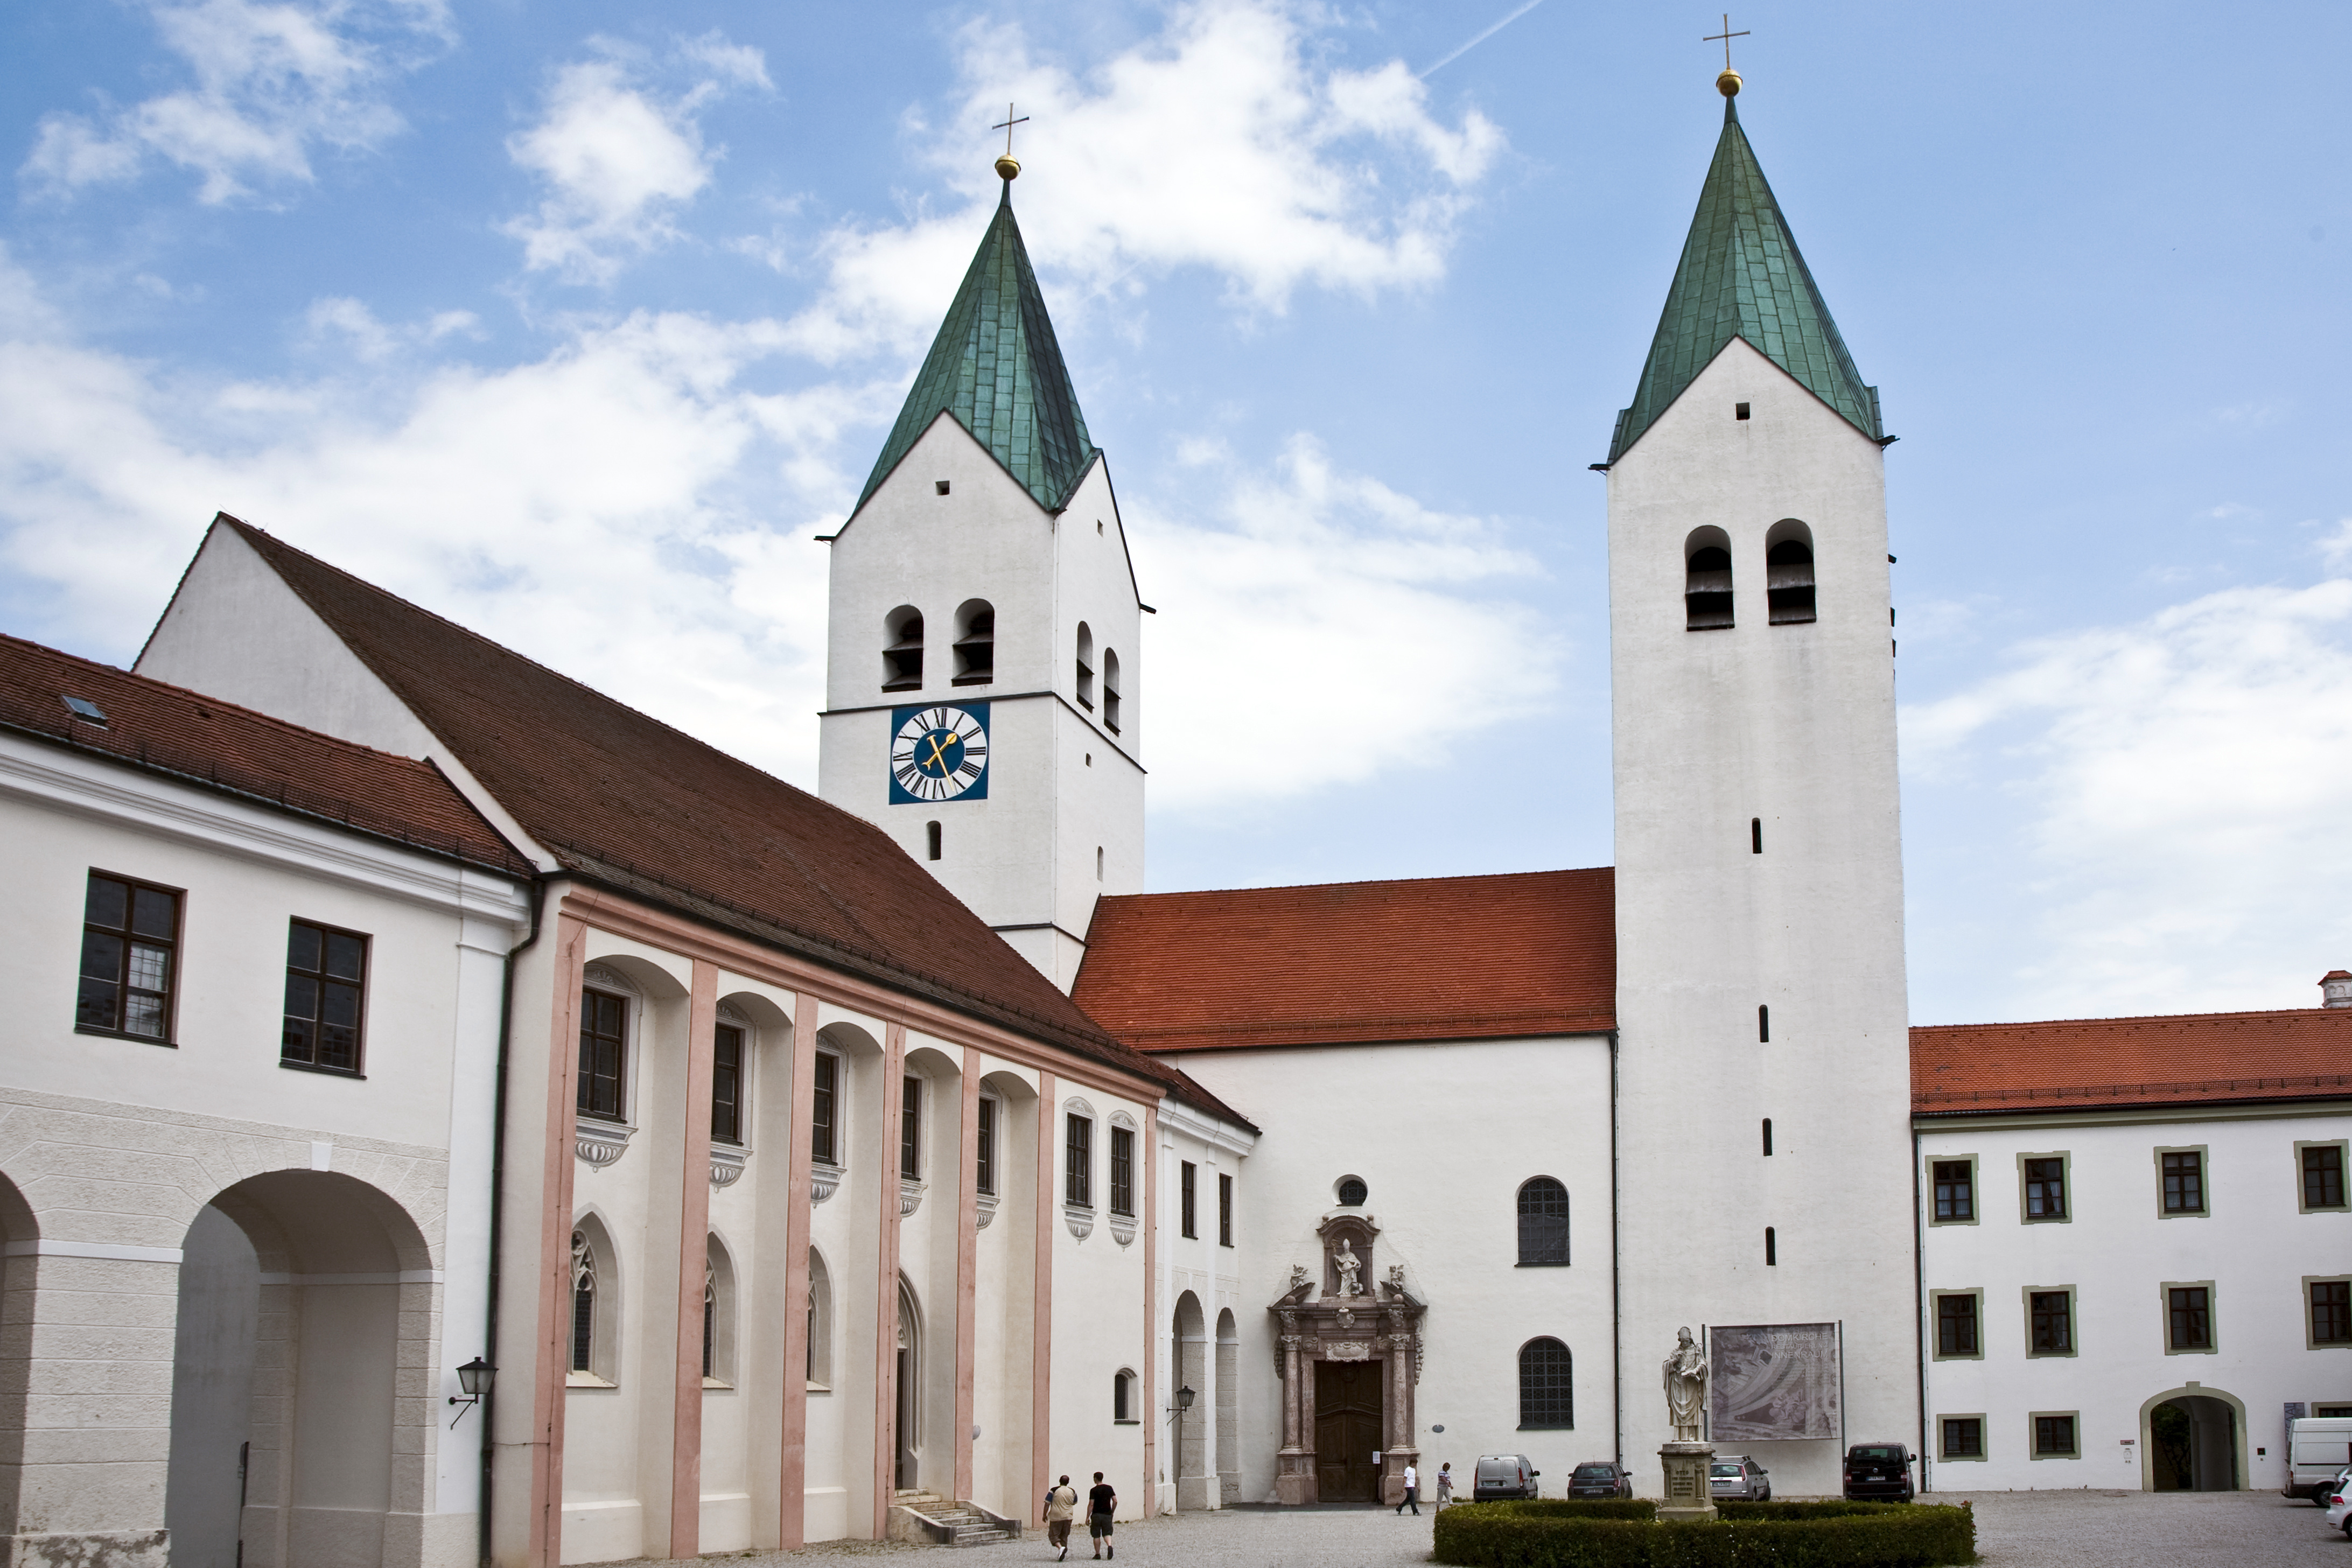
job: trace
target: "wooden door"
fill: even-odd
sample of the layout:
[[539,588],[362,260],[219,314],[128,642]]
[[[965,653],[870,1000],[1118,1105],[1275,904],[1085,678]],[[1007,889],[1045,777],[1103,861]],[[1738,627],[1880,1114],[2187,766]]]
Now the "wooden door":
[[1375,1501],[1379,1472],[1375,1456],[1384,1448],[1384,1362],[1316,1363],[1316,1442],[1319,1501]]

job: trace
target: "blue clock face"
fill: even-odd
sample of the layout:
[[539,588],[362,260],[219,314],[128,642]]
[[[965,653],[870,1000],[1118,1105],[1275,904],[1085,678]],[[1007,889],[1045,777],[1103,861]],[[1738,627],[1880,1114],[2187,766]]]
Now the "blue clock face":
[[989,749],[986,702],[964,706],[939,705],[895,710],[889,763],[891,804],[925,804],[986,797]]

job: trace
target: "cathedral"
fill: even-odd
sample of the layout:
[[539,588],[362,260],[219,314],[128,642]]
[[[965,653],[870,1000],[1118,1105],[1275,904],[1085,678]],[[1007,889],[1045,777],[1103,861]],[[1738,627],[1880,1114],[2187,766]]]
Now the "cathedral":
[[1524,1454],[1554,1497],[1580,1460],[1616,1459],[1654,1496],[1669,1422],[1660,1368],[1687,1329],[1706,1361],[1708,1438],[1762,1465],[1780,1495],[1837,1494],[1850,1443],[1904,1444],[1917,1489],[2280,1487],[2282,1415],[2352,1411],[2351,974],[2330,973],[2315,1008],[1913,1029],[1907,1016],[1885,426],[1742,127],[1727,68],[1721,132],[1650,349],[1606,447],[1615,865],[1501,875],[1147,894],[1147,616],[1107,459],[1088,430],[1013,207],[1018,163],[849,518],[829,537],[828,661],[817,793],[799,790],[226,514],[210,529],[130,673],[0,639],[0,802],[22,856],[8,920],[21,997],[0,1075],[0,1530],[17,1559],[147,1565],[591,1563],[873,1538],[972,1542],[1019,1534],[1055,1476],[1105,1472],[1125,1520],[1199,1508],[1398,1502],[1407,1471]]

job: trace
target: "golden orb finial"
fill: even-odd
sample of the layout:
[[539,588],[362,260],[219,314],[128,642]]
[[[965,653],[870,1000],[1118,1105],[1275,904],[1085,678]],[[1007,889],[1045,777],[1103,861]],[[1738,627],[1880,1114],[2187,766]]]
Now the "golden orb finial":
[[1742,77],[1735,70],[1727,68],[1717,77],[1716,84],[1722,94],[1727,99],[1737,96],[1742,85]]
[[1000,178],[1009,183],[1017,177],[1021,171],[1021,164],[1009,153],[999,156],[993,166]]

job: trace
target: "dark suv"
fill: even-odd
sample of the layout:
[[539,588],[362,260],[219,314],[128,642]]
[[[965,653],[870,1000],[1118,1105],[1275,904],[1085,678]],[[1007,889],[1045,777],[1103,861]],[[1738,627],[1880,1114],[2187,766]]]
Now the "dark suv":
[[1854,1445],[1848,1449],[1843,1468],[1843,1495],[1848,1500],[1875,1500],[1911,1502],[1915,1494],[1910,1468],[1911,1458],[1905,1445],[1897,1443]]
[[1576,1466],[1568,1484],[1567,1496],[1571,1499],[1631,1499],[1633,1494],[1631,1474],[1615,1461],[1584,1461]]

